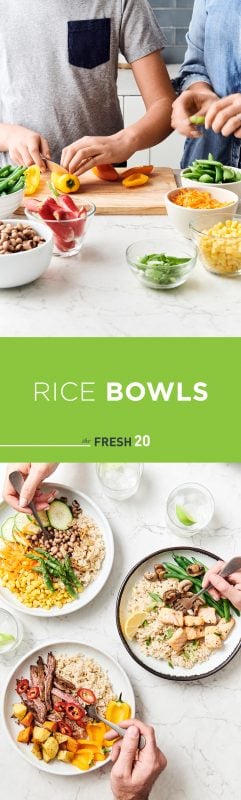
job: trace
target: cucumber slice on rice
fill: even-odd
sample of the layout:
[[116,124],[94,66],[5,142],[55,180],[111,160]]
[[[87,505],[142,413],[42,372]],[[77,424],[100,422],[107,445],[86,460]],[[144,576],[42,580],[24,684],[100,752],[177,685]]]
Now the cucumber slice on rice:
[[12,516],[6,519],[3,523],[1,527],[1,535],[4,541],[7,542],[13,542],[14,540],[13,533],[13,529],[15,522],[15,518],[16,517]]
[[55,500],[51,503],[47,513],[50,525],[57,530],[66,530],[72,524],[73,518],[72,513],[68,505],[60,500]]
[[20,532],[29,524],[29,519],[28,515],[22,512],[18,512],[15,519],[15,529]]

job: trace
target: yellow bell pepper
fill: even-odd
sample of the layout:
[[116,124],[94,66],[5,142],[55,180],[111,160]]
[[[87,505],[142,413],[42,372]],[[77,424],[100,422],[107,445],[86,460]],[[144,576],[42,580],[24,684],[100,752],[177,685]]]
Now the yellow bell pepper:
[[89,738],[92,742],[94,741],[100,748],[102,745],[103,741],[106,731],[106,727],[104,723],[100,722],[88,722],[86,726],[86,730]]
[[131,709],[130,705],[122,700],[122,694],[120,694],[118,700],[110,701],[107,707],[106,714],[106,718],[109,722],[113,722],[118,724],[123,721],[129,719],[131,716]]
[[92,764],[94,760],[94,757],[93,750],[87,750],[87,749],[83,751],[78,753],[74,758],[71,763],[78,768],[85,771],[89,769]]
[[64,194],[68,193],[77,192],[80,187],[80,183],[79,178],[75,175],[70,174],[72,173],[65,173],[60,175],[55,172],[51,172],[51,180],[53,187]]
[[123,180],[122,181],[122,185],[123,185],[127,188],[136,188],[143,185],[147,183],[149,179],[148,175],[147,175],[140,173],[132,173],[134,174],[130,175]]
[[86,739],[80,739],[78,740],[77,741],[77,746],[78,752],[81,752],[86,749],[88,750],[92,748],[93,752],[97,752],[99,748],[99,745],[94,740]]
[[41,175],[39,166],[35,164],[29,167],[28,167],[25,173],[25,195],[28,196],[33,195],[37,190],[39,188],[40,180]]
[[101,751],[99,751],[95,754],[94,759],[95,764],[98,761],[105,761],[107,757],[107,754]]

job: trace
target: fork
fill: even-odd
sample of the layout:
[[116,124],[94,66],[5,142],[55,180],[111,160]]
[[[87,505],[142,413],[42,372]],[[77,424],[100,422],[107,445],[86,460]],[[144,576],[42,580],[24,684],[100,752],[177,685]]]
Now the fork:
[[[175,605],[176,610],[185,612],[192,608],[192,606],[196,599],[211,588],[213,588],[210,582],[205,589],[203,588],[198,592],[194,594],[191,598],[179,599]],[[221,571],[219,575],[224,578],[230,576],[234,572],[241,569],[241,557],[234,557],[229,561]]]

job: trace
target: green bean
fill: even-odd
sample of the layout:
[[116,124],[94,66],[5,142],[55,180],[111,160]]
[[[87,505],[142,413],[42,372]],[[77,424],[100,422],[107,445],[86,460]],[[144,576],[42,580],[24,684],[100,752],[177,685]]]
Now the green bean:
[[228,622],[230,621],[230,608],[229,601],[226,599],[223,600],[224,611],[225,621]]
[[14,193],[18,191],[19,191],[25,187],[25,180],[23,176],[22,176],[13,187],[8,190],[8,194]]

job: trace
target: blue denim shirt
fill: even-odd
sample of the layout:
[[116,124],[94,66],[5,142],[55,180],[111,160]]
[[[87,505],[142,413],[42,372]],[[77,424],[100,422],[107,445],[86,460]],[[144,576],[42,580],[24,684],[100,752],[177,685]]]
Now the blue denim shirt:
[[[183,91],[198,81],[203,81],[211,85],[216,94],[221,97],[241,91],[241,0],[195,0],[192,17],[187,37],[187,49],[184,62],[181,67],[178,78],[174,82],[175,86],[179,91]],[[181,166],[186,167],[196,158],[205,158],[211,151],[215,158],[229,165],[240,166],[241,141],[234,136],[225,137],[210,130],[205,132],[203,136],[197,140],[187,139],[185,145]]]

